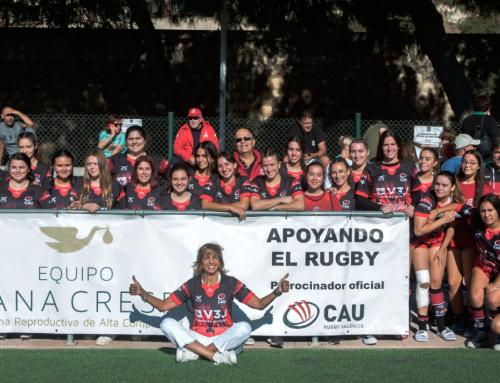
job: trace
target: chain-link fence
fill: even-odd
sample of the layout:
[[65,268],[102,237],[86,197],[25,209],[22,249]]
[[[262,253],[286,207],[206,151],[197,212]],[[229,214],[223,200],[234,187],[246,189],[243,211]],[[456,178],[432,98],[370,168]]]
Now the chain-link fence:
[[[52,152],[59,148],[69,149],[73,153],[77,165],[81,166],[87,152],[96,147],[99,134],[104,128],[108,115],[60,114],[38,114],[31,116],[36,123],[38,136],[40,141],[39,154],[43,162],[47,162]],[[285,147],[288,130],[297,123],[296,119],[287,118],[262,120],[255,118],[227,117],[226,122],[226,137],[225,148],[231,152],[234,148],[234,132],[239,128],[243,127],[250,128],[254,133],[258,147],[262,149],[272,147],[280,151]],[[137,118],[142,119],[142,123],[148,135],[148,152],[169,157],[169,128],[174,138],[180,126],[186,122],[186,117],[175,117],[169,121],[168,116],[161,117],[141,116],[121,116],[125,118]],[[360,119],[356,120],[353,115],[353,120],[328,120],[319,118],[315,118],[315,124],[325,131],[330,157],[338,153],[337,144],[338,138],[342,135],[353,135],[362,134],[377,121]],[[413,127],[416,125],[433,126],[442,124],[428,121],[406,120],[387,120],[383,122],[398,133],[403,141],[412,140],[413,136]],[[218,117],[205,118],[218,130]],[[454,122],[451,126],[458,132],[459,125]]]

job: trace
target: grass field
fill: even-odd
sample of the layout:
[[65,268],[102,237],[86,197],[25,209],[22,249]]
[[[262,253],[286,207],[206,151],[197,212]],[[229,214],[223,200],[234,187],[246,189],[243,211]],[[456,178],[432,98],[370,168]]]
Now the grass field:
[[385,382],[389,381],[404,382],[467,382],[496,381],[500,375],[500,353],[492,350],[441,349],[423,350],[315,350],[310,349],[282,350],[249,350],[240,355],[237,366],[214,366],[205,360],[179,364],[175,363],[175,357],[171,349],[153,350],[0,350],[0,383],[17,382],[134,382],[138,383],[151,382],[285,382],[293,383],[304,382]]

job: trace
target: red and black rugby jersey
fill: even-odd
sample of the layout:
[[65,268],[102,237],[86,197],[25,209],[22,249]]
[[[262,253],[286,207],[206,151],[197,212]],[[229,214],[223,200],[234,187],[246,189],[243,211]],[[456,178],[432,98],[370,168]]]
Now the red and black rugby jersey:
[[200,197],[202,199],[223,204],[229,204],[239,202],[242,197],[251,197],[250,182],[244,177],[235,177],[233,184],[225,184],[219,176],[214,176],[204,187]]
[[127,184],[124,191],[123,189],[118,197],[118,204],[120,209],[131,210],[162,210],[162,208],[166,202],[166,190],[159,186],[151,190],[150,188],[144,188],[131,184]]

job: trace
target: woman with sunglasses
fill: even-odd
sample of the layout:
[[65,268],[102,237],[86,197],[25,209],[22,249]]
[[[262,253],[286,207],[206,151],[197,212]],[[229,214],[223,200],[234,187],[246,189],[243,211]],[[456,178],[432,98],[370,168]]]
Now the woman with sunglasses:
[[73,167],[74,159],[72,153],[64,149],[60,149],[53,154],[52,159],[52,166],[54,175],[51,179],[47,189],[43,193],[40,199],[41,207],[47,209],[68,209],[73,207],[77,204],[82,188],[82,180],[78,177],[74,177],[73,172]]
[[124,131],[123,133],[121,129],[122,125],[122,121],[117,115],[111,114],[108,118],[107,124],[105,130],[101,131],[99,137],[98,148],[103,150],[105,156],[108,158],[125,150],[126,141]]
[[237,165],[233,157],[228,152],[223,152],[218,155],[217,164],[218,174],[214,175],[210,181],[206,184],[200,197],[203,210],[224,211],[235,215],[241,220],[246,219],[246,213],[250,204],[250,184],[245,177],[237,176]]
[[[112,177],[121,185],[125,186],[131,179],[132,174],[136,159],[144,155],[148,155],[146,150],[147,138],[146,133],[143,127],[136,125],[132,125],[127,130],[125,135],[126,143],[126,149],[125,153],[118,153],[109,158],[109,166]],[[168,179],[168,169],[169,165],[167,160],[159,156],[150,155],[154,162],[156,171],[160,178]]]
[[148,156],[141,156],[135,161],[134,170],[132,174],[132,179],[118,197],[119,208],[126,210],[161,210],[166,198],[166,192],[158,183],[158,177],[155,171],[153,159]]
[[178,163],[171,168],[170,175],[170,191],[167,195],[165,201],[165,210],[172,210],[183,211],[190,210],[201,210],[201,203],[199,197],[189,191],[188,187],[190,180],[190,169],[188,165],[184,163]]

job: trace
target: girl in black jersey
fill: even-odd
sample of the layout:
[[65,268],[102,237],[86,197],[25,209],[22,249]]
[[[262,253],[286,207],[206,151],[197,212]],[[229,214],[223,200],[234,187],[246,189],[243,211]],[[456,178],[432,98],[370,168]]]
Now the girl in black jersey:
[[228,152],[223,152],[218,156],[217,163],[218,174],[213,176],[212,178],[205,186],[200,197],[203,210],[226,211],[237,216],[241,220],[246,219],[246,210],[248,210],[250,202],[250,192],[249,188],[250,184],[246,178],[247,177],[237,176],[237,164],[234,158]]
[[160,210],[165,203],[166,191],[158,185],[158,177],[155,170],[153,159],[148,156],[141,156],[135,161],[134,170],[132,174],[132,180],[119,195],[118,200],[120,208],[128,210]]
[[350,173],[350,169],[346,160],[341,157],[337,157],[330,162],[329,171],[329,177],[332,185],[335,189],[336,192],[331,195],[332,205],[334,211],[350,211],[355,210],[355,199],[354,190],[349,183]]
[[195,161],[196,167],[194,173],[190,179],[188,187],[188,191],[199,197],[201,194],[204,187],[209,181],[212,175],[216,173],[218,152],[216,147],[211,141],[204,141],[197,146],[195,150]]
[[235,299],[252,308],[262,310],[271,304],[276,298],[289,291],[288,273],[279,281],[276,289],[262,298],[258,297],[239,280],[226,274],[221,246],[213,243],[207,243],[200,247],[194,267],[194,277],[185,282],[181,287],[164,299],[158,298],[150,294],[141,285],[134,276],[128,292],[132,295],[137,295],[158,310],[163,312],[190,302],[194,314],[190,329],[185,328],[176,320],[172,318],[166,318],[161,322],[160,327],[162,331],[176,347],[176,362],[186,362],[196,360],[202,357],[216,364],[228,364],[233,365],[237,363],[237,354],[241,352],[243,343],[250,336],[251,330],[250,324],[246,322],[233,323],[232,312],[233,303]]
[[190,178],[190,173],[188,165],[184,163],[180,163],[173,166],[170,173],[170,192],[166,195],[165,210],[176,210],[180,211],[191,210],[201,210],[201,203],[199,197],[189,191],[188,186]]
[[38,141],[36,137],[33,133],[29,132],[24,132],[19,135],[17,139],[17,145],[20,152],[26,154],[30,160],[32,173],[34,177],[33,184],[44,187],[46,186],[46,180],[49,181],[51,177],[51,172],[49,166],[40,162],[37,157]]
[[417,174],[413,179],[411,193],[413,206],[417,206],[421,196],[428,191],[429,191],[432,186],[434,180],[434,176],[439,172],[439,159],[437,150],[434,148],[423,148],[420,153],[418,162],[419,166],[419,170]]
[[263,154],[262,161],[262,167],[264,172],[264,176],[257,177],[251,185],[251,194],[250,203],[253,210],[269,210],[292,211],[304,211],[304,199],[302,187],[298,181],[287,175],[281,175],[279,171],[281,163],[279,156],[274,149],[269,149]]
[[85,166],[82,191],[78,203],[76,207],[93,213],[100,209],[110,209],[116,206],[117,198],[121,190],[121,186],[111,178],[107,160],[102,151],[97,148],[89,153],[85,160]]
[[34,209],[39,208],[39,198],[41,194],[41,188],[33,183],[34,178],[31,171],[31,164],[27,155],[23,153],[15,153],[10,157],[8,167],[8,179],[0,184],[0,209]]
[[[137,158],[148,154],[146,150],[147,138],[146,133],[143,127],[135,125],[131,125],[127,130],[125,136],[127,149],[125,153],[119,153],[112,156],[108,159],[109,166],[112,177],[122,186],[125,186],[130,181],[134,165]],[[153,160],[158,176],[166,180],[168,177],[168,172],[169,166],[168,161],[160,156],[149,155]]]
[[416,168],[411,162],[405,161],[400,161],[400,152],[401,144],[399,139],[395,133],[390,129],[381,134],[378,146],[376,161],[367,165],[363,175],[357,186],[356,193],[356,204],[358,210],[376,210],[387,214],[391,212],[403,212],[409,216],[413,216],[413,212],[414,208],[411,204],[411,189],[412,179],[416,174]]
[[[499,330],[500,319],[498,317],[500,306],[500,199],[493,194],[488,194],[480,198],[478,205],[482,224],[475,232],[474,238],[478,252],[473,269],[470,290],[470,308],[471,316],[474,322],[474,332],[472,337],[466,341],[466,346],[472,348],[478,348],[487,344],[488,338],[485,326],[485,314],[484,305],[486,291],[487,302],[493,317],[492,328],[497,335],[500,331]],[[500,350],[500,343],[495,342],[495,348]]]
[[67,209],[75,207],[78,203],[82,187],[82,179],[73,176],[73,165],[74,159],[72,154],[68,150],[60,149],[53,154],[52,159],[53,176],[49,182],[47,189],[43,191],[40,201],[41,207],[47,209]]
[[282,174],[287,174],[296,180],[303,184],[304,172],[304,153],[305,149],[304,142],[298,136],[294,136],[288,139],[285,149],[287,161],[282,163]]

